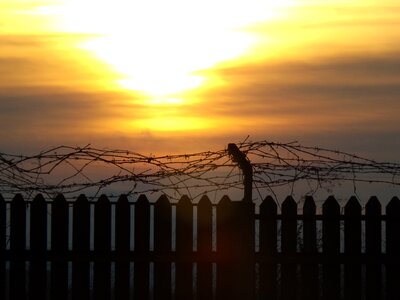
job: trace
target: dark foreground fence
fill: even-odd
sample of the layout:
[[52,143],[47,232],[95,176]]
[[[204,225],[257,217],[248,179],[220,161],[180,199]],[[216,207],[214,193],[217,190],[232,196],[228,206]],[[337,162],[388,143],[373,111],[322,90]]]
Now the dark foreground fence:
[[182,197],[178,203],[172,205],[164,195],[153,204],[143,195],[133,204],[123,195],[114,203],[104,196],[91,203],[84,195],[69,203],[62,195],[49,202],[39,195],[32,201],[26,201],[18,194],[10,203],[0,197],[0,299],[152,299],[156,300],[251,299],[335,299],[400,299],[400,200],[394,197],[386,207],[386,213],[382,215],[380,202],[373,196],[363,209],[355,197],[351,198],[342,210],[335,198],[329,197],[323,204],[321,214],[317,214],[314,200],[309,196],[300,209],[290,196],[283,202],[280,215],[275,202],[270,196],[262,202],[257,213],[253,204],[248,202],[235,202],[224,196],[216,206],[205,196],[199,203],[193,205],[188,197]]

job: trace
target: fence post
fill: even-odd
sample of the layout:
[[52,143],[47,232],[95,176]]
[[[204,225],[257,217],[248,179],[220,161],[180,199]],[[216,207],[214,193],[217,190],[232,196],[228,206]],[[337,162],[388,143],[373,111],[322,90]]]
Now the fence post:
[[[303,207],[303,254],[309,257],[314,257],[317,253],[317,240],[316,221],[315,217],[316,213],[316,207],[314,199],[310,196],[306,196]],[[318,268],[318,264],[310,262],[310,263],[301,265],[301,278],[302,282],[301,287],[301,300],[318,300],[319,291]]]
[[186,196],[182,196],[176,206],[176,254],[178,260],[185,260],[176,262],[176,300],[189,300],[193,298],[192,282],[193,265],[192,261],[187,261],[193,253],[193,206],[190,199]]
[[134,299],[141,299],[145,300],[149,299],[149,259],[148,261],[150,238],[150,204],[145,195],[140,195],[135,204],[134,231],[134,252],[139,255],[141,259],[140,259],[134,263]]
[[253,172],[251,164],[249,160],[244,153],[240,151],[238,147],[234,143],[230,143],[229,145],[228,143],[228,152],[234,162],[238,163],[239,167],[242,171],[243,172],[244,194],[244,201],[252,202],[252,180]]
[[271,196],[267,196],[261,204],[260,207],[260,218],[259,243],[261,260],[260,265],[260,280],[259,299],[266,299],[277,300],[277,286],[278,282],[277,275],[277,263],[272,260],[276,257],[277,249],[277,205]]
[[213,232],[212,217],[212,206],[211,202],[207,196],[203,196],[199,202],[197,208],[197,251],[199,260],[197,263],[197,300],[211,300],[213,296],[212,285],[212,265],[210,258],[212,251],[212,236]]
[[[281,229],[282,239],[282,254],[287,257],[293,256],[296,252],[297,240],[297,205],[293,198],[289,195],[282,204],[282,225]],[[296,273],[296,264],[284,262],[281,266],[282,282],[281,286],[282,290],[282,300],[288,300],[295,299],[297,294]]]
[[16,194],[11,203],[10,222],[10,248],[11,252],[10,269],[10,299],[26,299],[25,286],[26,282],[25,273],[25,263],[24,252],[26,248],[26,205],[21,194]]
[[[382,225],[381,222],[381,205],[377,197],[371,197],[366,205],[366,213],[365,236],[366,254],[371,258],[382,255],[381,246],[382,241],[381,232]],[[380,299],[382,296],[382,263],[374,263],[368,262],[366,265],[366,299],[371,300]]]
[[105,195],[101,195],[97,202],[95,203],[94,226],[94,249],[95,253],[94,272],[94,284],[93,282],[94,290],[94,299],[99,300],[105,300],[110,299],[111,293],[111,263],[110,259],[111,241],[111,205],[109,200]]
[[[154,209],[154,251],[157,258],[165,259],[165,256],[171,254],[172,217],[171,205],[168,199],[165,195],[161,195],[155,204]],[[171,284],[171,262],[163,260],[161,261],[156,261],[154,265],[154,300],[170,300],[172,295]]]
[[[323,254],[337,258],[340,252],[340,208],[339,204],[333,196],[330,196],[323,204],[322,210],[323,216],[323,237],[322,235],[323,243]],[[331,261],[325,261],[323,266],[322,291],[323,300],[335,300],[340,299],[340,264],[336,259]]]
[[32,257],[30,262],[29,279],[29,299],[46,299],[46,279],[47,275],[46,268],[46,263],[47,235],[47,204],[43,196],[39,194],[34,199],[31,205],[30,216],[30,249]]
[[6,204],[1,194],[0,195],[0,298],[4,298],[5,300],[5,268],[6,266],[5,259],[6,241],[7,243],[6,236]]
[[121,195],[118,200],[116,205],[115,224],[115,245],[116,253],[117,257],[115,265],[115,297],[119,300],[129,299],[129,293],[130,263],[129,259],[130,243],[130,205],[128,199],[126,195]]
[[400,299],[400,295],[399,282],[400,282],[399,265],[395,264],[390,260],[398,258],[400,251],[400,237],[399,233],[400,223],[400,199],[394,196],[386,207],[387,222],[386,223],[386,252],[389,260],[388,264],[386,264],[387,300],[391,300]]
[[90,264],[89,260],[90,242],[90,205],[88,200],[84,195],[80,195],[73,204],[73,250],[72,273],[72,299],[81,300],[89,299]]
[[54,200],[52,204],[51,219],[51,249],[54,257],[51,266],[51,299],[67,299],[68,293],[68,263],[66,259],[66,256],[68,248],[68,204],[64,196],[60,194]]

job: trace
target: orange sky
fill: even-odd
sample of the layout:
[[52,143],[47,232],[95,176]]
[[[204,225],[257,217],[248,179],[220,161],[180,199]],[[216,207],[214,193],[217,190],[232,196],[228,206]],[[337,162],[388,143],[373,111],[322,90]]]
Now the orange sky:
[[229,142],[242,141],[248,134],[252,140],[265,139],[284,141],[298,140],[308,144],[337,148],[390,160],[396,160],[399,147],[400,75],[399,51],[400,25],[398,19],[400,8],[396,1],[383,0],[323,1],[302,0],[292,1],[257,0],[245,1],[144,1],[133,6],[130,1],[56,0],[32,1],[2,0],[0,5],[0,136],[2,151],[21,152],[63,144],[80,145],[90,143],[98,147],[127,148],[147,153],[166,152],[185,152],[222,148]]

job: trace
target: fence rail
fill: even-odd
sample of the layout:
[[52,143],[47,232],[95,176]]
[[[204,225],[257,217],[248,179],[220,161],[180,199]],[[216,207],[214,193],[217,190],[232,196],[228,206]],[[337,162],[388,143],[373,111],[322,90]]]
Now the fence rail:
[[351,197],[342,209],[334,197],[329,197],[322,205],[321,214],[317,214],[315,201],[308,196],[300,209],[293,198],[287,196],[278,214],[278,207],[272,197],[266,197],[256,212],[254,204],[248,201],[232,201],[225,196],[215,205],[205,196],[195,205],[186,195],[173,204],[163,195],[153,204],[143,195],[132,203],[123,195],[114,203],[104,196],[91,203],[83,194],[70,203],[61,195],[48,202],[39,194],[30,202],[17,194],[12,201],[5,201],[0,195],[0,299],[152,299],[156,300],[173,299],[250,299],[297,300],[330,299],[400,299],[400,200],[395,196],[388,204],[383,215],[381,203],[376,197],[371,197],[363,210],[356,197]]

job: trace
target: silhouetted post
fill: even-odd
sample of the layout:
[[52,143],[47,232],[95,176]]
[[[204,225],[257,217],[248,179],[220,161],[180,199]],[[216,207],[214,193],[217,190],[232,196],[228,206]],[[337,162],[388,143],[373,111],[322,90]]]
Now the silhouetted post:
[[6,239],[6,204],[1,194],[0,195],[0,298],[4,298],[5,300],[5,265],[6,267],[5,261]]
[[[345,205],[344,238],[344,252],[347,257],[360,257],[361,253],[361,206],[356,197],[352,196]],[[344,287],[345,299],[353,300],[357,300],[361,299],[361,264],[353,262],[345,264],[345,282]]]
[[252,202],[252,184],[253,178],[252,180],[253,172],[252,167],[250,162],[244,153],[240,151],[238,147],[234,143],[230,143],[229,145],[228,143],[228,152],[234,162],[238,163],[239,167],[242,171],[243,172],[244,194],[244,200],[247,201]]
[[[171,254],[172,215],[171,205],[168,199],[165,195],[161,195],[155,204],[154,209],[154,251],[157,258],[165,258],[165,256]],[[170,300],[172,295],[171,284],[171,262],[167,260],[163,260],[161,261],[156,261],[154,265],[154,300]]]
[[[381,245],[382,241],[382,237],[381,210],[382,210],[381,205],[377,197],[371,197],[366,205],[366,212],[365,237],[366,253],[369,257],[373,258],[382,254]],[[381,299],[382,291],[382,265],[380,262],[376,263],[367,262],[366,267],[366,299],[369,300]]]
[[94,227],[94,249],[95,253],[94,272],[94,299],[99,300],[106,300],[110,299],[111,293],[111,266],[110,262],[111,240],[111,205],[109,200],[105,195],[101,195],[99,199],[95,204]]
[[67,299],[68,295],[68,264],[66,256],[68,249],[68,204],[64,196],[60,194],[54,200],[52,204],[51,221],[51,249],[54,256],[51,266],[51,299]]
[[36,196],[31,205],[30,216],[30,247],[32,258],[30,262],[29,279],[29,299],[46,299],[46,257],[45,257],[47,245],[47,204],[41,194]]
[[88,200],[84,195],[80,195],[77,200],[73,204],[73,251],[72,274],[72,299],[81,300],[89,299],[90,264],[89,260],[90,242],[90,205]]
[[176,254],[178,260],[185,260],[176,262],[176,300],[188,300],[193,299],[192,282],[193,262],[188,260],[193,253],[193,206],[190,199],[186,196],[183,195],[176,206]]
[[125,195],[121,195],[116,205],[115,228],[115,245],[117,258],[115,272],[115,295],[116,299],[125,300],[123,299],[129,300],[129,293],[130,263],[129,259],[130,243],[130,205],[128,199]]
[[[322,209],[323,217],[323,255],[330,255],[337,258],[340,252],[340,208],[339,204],[333,196],[330,196],[324,203]],[[340,299],[340,265],[336,259],[328,262],[323,265],[322,291],[323,295],[323,300],[335,300]]]
[[23,256],[26,248],[26,205],[21,194],[17,194],[11,203],[10,222],[10,249],[12,254],[10,264],[10,299],[26,299],[25,286],[26,282],[25,273],[25,261]]
[[[317,240],[316,221],[315,217],[316,213],[316,207],[314,199],[310,196],[306,196],[303,207],[303,252],[306,256],[311,258],[317,254]],[[317,300],[319,293],[318,268],[318,264],[310,262],[310,263],[301,265],[301,278],[302,282],[301,287],[301,300]]]
[[272,260],[276,257],[277,249],[277,205],[271,196],[267,196],[261,204],[260,207],[260,218],[259,241],[259,249],[261,258],[260,269],[260,278],[259,299],[277,299],[277,285],[278,281],[277,276],[277,263]]
[[142,258],[134,263],[134,299],[149,299],[149,260],[148,260],[150,240],[150,204],[145,195],[140,195],[135,204],[135,219],[134,232],[134,252]]
[[255,295],[255,284],[254,275],[255,271],[254,258],[254,245],[255,241],[254,226],[254,204],[248,201],[233,202],[225,195],[218,204],[217,209],[217,252],[220,259],[217,270],[217,299],[253,299]]
[[[399,232],[400,224],[400,199],[394,196],[386,207],[387,222],[386,223],[386,252],[389,260],[398,258],[400,251],[400,236]],[[386,266],[387,300],[391,300],[400,299],[400,287],[399,289],[400,278],[399,265],[389,262]]]
[[[297,238],[297,205],[293,198],[289,195],[282,204],[282,228],[281,232],[282,236],[282,254],[286,256],[292,256],[296,254]],[[283,263],[281,268],[282,280],[281,289],[282,287],[282,300],[288,300],[295,299],[297,294],[296,273],[296,264],[292,263]]]
[[212,253],[212,206],[211,202],[207,196],[203,196],[199,202],[197,208],[197,250],[199,261],[197,264],[197,300],[211,300],[213,296],[212,285],[212,264],[210,260],[210,257]]

